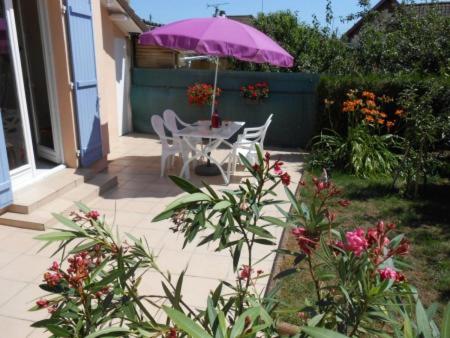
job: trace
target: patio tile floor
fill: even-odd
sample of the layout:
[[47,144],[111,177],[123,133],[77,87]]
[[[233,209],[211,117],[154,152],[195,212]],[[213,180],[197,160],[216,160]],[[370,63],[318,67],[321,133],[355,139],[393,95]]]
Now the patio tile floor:
[[[232,262],[225,252],[220,253],[214,252],[212,247],[200,247],[190,244],[182,251],[183,237],[169,230],[170,222],[151,223],[152,218],[164,209],[166,205],[181,195],[181,191],[166,177],[160,177],[160,142],[148,135],[132,134],[120,138],[116,144],[111,145],[110,163],[107,171],[118,176],[118,186],[92,201],[89,206],[105,215],[107,221],[117,225],[121,234],[130,233],[136,236],[145,236],[150,246],[158,257],[157,261],[162,269],[171,271],[175,279],[187,267],[184,289],[185,301],[192,306],[204,306],[209,290],[215,287],[218,279],[233,281],[235,275],[232,270]],[[46,317],[46,312],[27,312],[37,298],[45,293],[38,288],[42,272],[52,263],[50,248],[38,253],[41,244],[32,238],[40,232],[22,229],[0,226],[0,326],[2,330],[1,336],[10,338],[39,337],[47,337],[41,330],[34,329],[29,326],[35,320]],[[294,187],[299,180],[302,163],[302,157],[299,150],[270,150],[272,156],[285,162],[285,167],[291,175]],[[143,280],[141,287],[145,293],[161,294],[161,287],[158,274],[150,273]],[[224,189],[222,177],[201,178],[192,173],[191,180],[198,185],[204,179],[216,189]],[[227,189],[236,187],[240,180],[249,175],[240,169]],[[270,255],[259,267],[270,273],[274,255]],[[255,257],[262,257],[270,252],[270,248],[263,246],[255,249]],[[177,159],[175,167],[169,169],[169,174],[179,174],[180,164]],[[224,158],[228,150],[218,149],[217,158]],[[276,217],[278,212],[272,207],[267,212]],[[276,188],[280,196],[284,197],[283,187]],[[274,233],[280,238],[282,232],[278,229],[274,229]]]

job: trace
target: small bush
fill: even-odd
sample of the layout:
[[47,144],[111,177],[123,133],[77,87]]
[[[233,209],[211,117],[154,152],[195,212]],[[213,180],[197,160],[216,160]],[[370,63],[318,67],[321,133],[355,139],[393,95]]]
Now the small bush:
[[[418,75],[398,76],[390,76],[369,75],[365,76],[335,76],[331,77],[325,76],[322,77],[318,86],[318,108],[317,129],[319,131],[325,128],[330,128],[344,135],[347,130],[347,117],[342,113],[341,108],[343,103],[347,98],[348,91],[353,89],[362,90],[369,90],[380,96],[385,95],[393,98],[394,102],[387,106],[386,110],[391,113],[395,111],[396,107],[395,103],[406,89],[413,87],[417,88],[419,95],[423,95],[427,93],[431,98],[434,115],[450,116],[450,79],[442,77],[422,77]],[[335,102],[328,107],[326,99]]]

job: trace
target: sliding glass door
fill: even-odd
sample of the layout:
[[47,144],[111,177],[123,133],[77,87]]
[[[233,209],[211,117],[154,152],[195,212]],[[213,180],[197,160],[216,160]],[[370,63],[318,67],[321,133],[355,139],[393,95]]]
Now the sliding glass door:
[[16,41],[12,35],[10,16],[8,18],[8,11],[11,7],[8,8],[8,1],[0,0],[0,113],[2,120],[8,163],[11,173],[27,170],[32,167],[32,156],[30,156],[29,141],[28,126],[29,126],[27,116],[22,110],[23,106],[20,102],[17,79],[17,61],[14,55],[14,49],[17,55]]

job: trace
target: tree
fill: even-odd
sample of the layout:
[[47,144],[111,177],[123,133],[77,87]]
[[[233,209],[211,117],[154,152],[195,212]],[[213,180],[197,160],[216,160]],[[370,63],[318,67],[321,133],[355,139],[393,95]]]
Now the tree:
[[250,64],[237,61],[234,62],[236,68],[242,70],[277,71],[303,72],[314,73],[333,73],[342,74],[348,71],[351,67],[349,55],[350,49],[348,45],[344,43],[338,38],[337,34],[326,27],[320,27],[316,20],[312,26],[299,21],[297,13],[288,10],[265,14],[260,13],[254,22],[254,26],[275,40],[293,56],[295,60],[295,64],[291,69],[283,70],[265,65]]

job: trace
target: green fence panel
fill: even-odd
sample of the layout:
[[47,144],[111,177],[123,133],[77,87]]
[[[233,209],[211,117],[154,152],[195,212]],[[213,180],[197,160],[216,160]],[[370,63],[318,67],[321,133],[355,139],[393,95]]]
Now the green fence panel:
[[[221,118],[231,120],[246,122],[246,127],[261,126],[270,114],[274,114],[274,118],[268,132],[265,144],[273,146],[288,147],[305,146],[313,135],[316,120],[317,102],[316,90],[320,76],[312,74],[227,71],[219,72],[218,86],[224,91],[219,99],[218,111]],[[164,69],[146,69],[134,68],[131,96],[133,127],[136,132],[153,133],[150,122],[152,114],[162,114],[165,109],[172,109],[184,120],[190,123],[202,119],[210,119],[210,107],[200,107],[188,104],[187,95],[187,87],[197,82],[208,83],[213,83],[214,73],[208,70]],[[262,81],[268,82],[270,90],[269,98],[259,103],[250,102],[242,97],[240,93],[240,86],[256,83]]]

